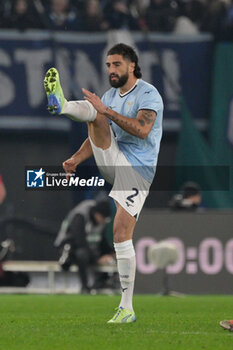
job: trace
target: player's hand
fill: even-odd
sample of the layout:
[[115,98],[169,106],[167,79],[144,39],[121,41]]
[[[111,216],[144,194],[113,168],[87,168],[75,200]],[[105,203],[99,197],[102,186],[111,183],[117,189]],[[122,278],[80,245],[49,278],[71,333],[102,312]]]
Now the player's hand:
[[63,162],[63,164],[62,164],[65,171],[67,175],[66,177],[67,181],[71,175],[72,177],[72,173],[75,173],[77,165],[78,165],[76,161],[72,156],[71,158],[70,158]]
[[107,108],[102,102],[100,98],[95,94],[83,88],[82,89],[83,93],[85,94],[84,99],[90,102],[96,110],[98,112],[101,114],[103,114],[105,113]]

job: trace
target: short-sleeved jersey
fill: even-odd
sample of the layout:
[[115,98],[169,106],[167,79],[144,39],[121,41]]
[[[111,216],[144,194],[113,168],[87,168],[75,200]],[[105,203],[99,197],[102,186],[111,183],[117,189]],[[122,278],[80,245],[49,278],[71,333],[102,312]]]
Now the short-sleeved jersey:
[[149,135],[145,139],[141,139],[126,132],[115,123],[110,120],[110,124],[118,143],[120,149],[131,164],[140,174],[141,176],[151,183],[155,174],[162,133],[163,103],[161,96],[154,86],[140,79],[139,79],[131,90],[124,94],[120,94],[120,89],[112,88],[105,93],[102,98],[102,102],[108,107],[120,114],[126,117],[132,118],[136,118],[139,110],[152,110],[156,112],[157,116]]

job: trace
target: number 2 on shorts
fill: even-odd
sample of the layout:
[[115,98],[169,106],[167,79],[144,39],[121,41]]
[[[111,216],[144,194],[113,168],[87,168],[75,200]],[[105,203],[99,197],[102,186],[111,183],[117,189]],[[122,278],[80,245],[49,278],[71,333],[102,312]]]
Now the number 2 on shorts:
[[137,196],[139,192],[137,188],[132,188],[132,190],[136,193],[132,193],[134,194],[128,196],[127,199],[129,202],[134,203],[134,199],[133,198]]

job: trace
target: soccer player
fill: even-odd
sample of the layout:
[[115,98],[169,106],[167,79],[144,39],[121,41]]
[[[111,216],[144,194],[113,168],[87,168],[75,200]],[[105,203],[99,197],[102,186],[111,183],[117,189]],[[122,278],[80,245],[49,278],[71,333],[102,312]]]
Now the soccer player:
[[114,199],[116,206],[116,213],[113,226],[114,246],[122,291],[121,301],[117,311],[109,323],[130,323],[136,321],[136,317],[132,304],[136,264],[135,252],[132,240],[135,225],[146,198],[155,173],[162,132],[163,103],[160,95],[155,87],[141,79],[142,74],[138,62],[137,54],[132,47],[124,44],[117,44],[108,51],[106,62],[111,88],[105,93],[101,99],[95,94],[85,89],[81,89],[85,96],[83,101],[66,101],[60,84],[57,69],[51,68],[46,74],[44,83],[48,99],[48,108],[51,114],[64,114],[79,122],[88,122],[88,137],[77,152],[62,164],[67,173],[74,172],[79,164],[93,155],[103,177],[113,186],[109,196]]

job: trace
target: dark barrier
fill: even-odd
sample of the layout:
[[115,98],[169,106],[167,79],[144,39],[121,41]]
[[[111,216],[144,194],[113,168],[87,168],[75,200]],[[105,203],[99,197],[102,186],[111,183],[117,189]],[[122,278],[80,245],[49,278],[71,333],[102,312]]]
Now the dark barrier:
[[[147,253],[149,246],[161,240],[173,241],[179,250],[179,258],[175,265],[167,267],[170,289],[178,292],[190,294],[231,294],[233,290],[233,211],[205,211],[197,213],[182,213],[165,211],[143,210],[136,227],[134,238],[137,260],[137,271],[135,289],[135,293],[157,293],[162,291],[163,272],[148,262]],[[51,225],[42,221],[36,223],[32,220],[12,220],[8,225],[8,232],[4,235],[3,222],[0,227],[1,231],[1,240],[8,238],[14,239],[16,250],[11,258],[15,260],[58,260],[58,251],[52,246],[59,227]]]
[[156,242],[163,240],[168,240],[174,242],[179,250],[179,258],[176,264],[167,268],[167,273],[169,277],[171,289],[179,292],[191,294],[212,293],[219,294],[217,293],[231,294],[233,291],[233,211],[205,211],[193,213],[181,213],[165,211],[160,211],[144,210],[140,217],[136,227],[134,242],[136,248],[137,260],[137,272],[135,289],[136,293],[156,293],[162,291],[162,280],[163,276],[161,270],[157,270],[156,267],[148,262],[147,255],[148,247]]

